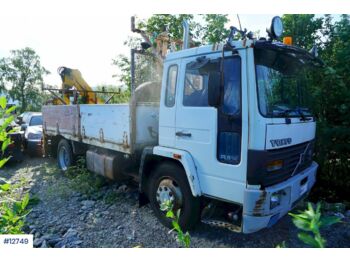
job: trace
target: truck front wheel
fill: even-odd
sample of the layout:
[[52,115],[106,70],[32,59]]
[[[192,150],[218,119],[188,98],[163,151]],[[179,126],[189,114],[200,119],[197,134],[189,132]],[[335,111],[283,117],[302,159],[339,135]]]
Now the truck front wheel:
[[171,219],[166,217],[166,211],[161,210],[161,204],[166,201],[171,201],[175,215],[179,209],[180,211],[179,222],[180,226],[183,230],[187,230],[193,228],[199,220],[200,208],[200,200],[192,195],[192,193],[188,183],[186,173],[179,165],[172,163],[163,163],[154,171],[150,178],[148,195],[151,206],[156,216],[162,224],[169,228],[172,228],[172,223]]
[[57,159],[58,165],[61,170],[66,171],[73,163],[73,153],[70,145],[68,141],[64,139],[61,139],[59,143],[57,149]]

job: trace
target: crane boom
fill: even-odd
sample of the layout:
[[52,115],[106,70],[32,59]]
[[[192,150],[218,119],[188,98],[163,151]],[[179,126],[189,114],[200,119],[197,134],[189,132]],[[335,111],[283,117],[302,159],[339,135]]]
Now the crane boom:
[[85,101],[84,102],[88,104],[93,104],[104,103],[97,96],[96,94],[84,79],[81,74],[81,72],[77,69],[72,69],[65,67],[59,67],[58,72],[61,77],[62,81],[63,99],[64,100],[66,104],[70,104],[70,95],[72,92],[72,88],[75,87],[79,94],[83,97]]

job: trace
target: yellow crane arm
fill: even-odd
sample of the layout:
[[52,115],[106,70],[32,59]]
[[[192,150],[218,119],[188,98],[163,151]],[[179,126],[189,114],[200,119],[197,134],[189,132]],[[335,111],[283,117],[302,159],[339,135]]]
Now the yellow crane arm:
[[88,84],[83,78],[80,71],[76,69],[72,69],[65,67],[59,67],[58,72],[61,77],[62,81],[63,98],[66,104],[70,104],[70,94],[72,93],[72,89],[74,86],[79,93],[79,94],[85,98],[87,104],[93,104],[104,103],[97,96],[92,89]]

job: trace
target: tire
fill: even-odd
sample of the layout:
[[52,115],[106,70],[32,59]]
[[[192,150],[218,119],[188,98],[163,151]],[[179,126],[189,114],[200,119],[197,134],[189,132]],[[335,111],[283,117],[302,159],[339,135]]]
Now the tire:
[[64,139],[61,139],[58,145],[57,150],[57,162],[59,167],[62,171],[66,171],[70,166],[72,166],[74,161],[72,149],[68,141]]
[[[200,199],[193,196],[187,180],[186,174],[183,168],[176,164],[168,162],[165,162],[160,165],[151,175],[149,182],[148,198],[155,215],[162,224],[169,228],[172,228],[172,220],[166,217],[165,212],[160,209],[161,200],[167,200],[166,197],[170,197],[173,196],[174,213],[176,214],[177,210],[181,208],[179,219],[179,224],[182,230],[188,230],[194,228],[197,223],[198,223],[200,215]],[[165,190],[167,186],[168,190]],[[164,198],[164,192],[165,194],[165,199]]]

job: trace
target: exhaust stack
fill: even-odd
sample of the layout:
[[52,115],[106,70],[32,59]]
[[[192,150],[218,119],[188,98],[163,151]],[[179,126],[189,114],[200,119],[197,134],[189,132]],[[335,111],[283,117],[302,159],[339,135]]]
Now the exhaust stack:
[[182,24],[183,26],[183,48],[181,49],[185,50],[183,49],[188,49],[189,47],[189,24],[187,20],[184,20]]

